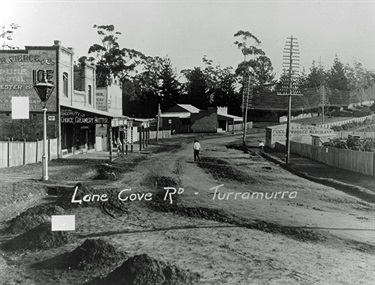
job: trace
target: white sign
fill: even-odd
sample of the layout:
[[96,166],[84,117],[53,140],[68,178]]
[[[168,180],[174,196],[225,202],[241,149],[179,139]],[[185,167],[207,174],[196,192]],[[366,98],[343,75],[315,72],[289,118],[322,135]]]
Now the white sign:
[[55,116],[48,116],[48,121],[55,121]]
[[74,231],[75,229],[75,215],[52,215],[51,218],[51,230],[54,231]]
[[12,119],[29,119],[29,97],[12,97]]

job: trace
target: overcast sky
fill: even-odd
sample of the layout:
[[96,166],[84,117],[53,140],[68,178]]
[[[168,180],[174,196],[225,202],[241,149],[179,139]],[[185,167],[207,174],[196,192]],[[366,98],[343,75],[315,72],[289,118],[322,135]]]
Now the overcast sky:
[[301,66],[307,69],[311,66],[313,60],[317,61],[321,60],[324,67],[331,67],[336,53],[343,63],[352,63],[354,58],[361,61],[366,68],[375,70],[375,0],[367,1],[180,1],[59,1],[0,1],[0,25],[8,25],[13,22],[22,26],[14,35],[14,44],[22,49],[26,45],[52,45],[54,40],[60,40],[63,46],[74,48],[76,58],[86,54],[90,45],[100,41],[92,25],[114,24],[117,31],[122,33],[119,40],[121,47],[133,48],[151,56],[170,56],[173,65],[178,71],[202,65],[202,59],[204,55],[223,67],[229,66],[236,67],[243,58],[241,53],[234,44],[235,39],[233,35],[239,30],[249,31],[258,37],[262,42],[261,46],[271,60],[278,76],[282,69],[282,55],[287,37],[293,36],[298,38],[301,55]]

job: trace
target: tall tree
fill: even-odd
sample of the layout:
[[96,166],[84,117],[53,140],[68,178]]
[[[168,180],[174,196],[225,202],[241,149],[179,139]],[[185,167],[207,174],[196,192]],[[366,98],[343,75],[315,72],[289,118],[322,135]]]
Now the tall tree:
[[370,71],[366,70],[363,66],[360,61],[354,61],[352,66],[347,65],[345,69],[346,69],[346,73],[348,80],[348,87],[350,90],[350,96],[351,102],[362,102],[366,100],[371,100],[375,96],[372,94],[373,88],[373,78]]
[[171,62],[169,58],[165,58],[162,64],[162,68],[160,72],[159,78],[161,82],[159,87],[161,99],[161,106],[162,112],[169,108],[180,102],[181,98],[181,88],[180,84],[176,78],[176,75],[172,67]]
[[12,23],[8,26],[10,27],[2,26],[2,30],[0,33],[0,38],[2,42],[2,49],[18,49],[18,47],[13,46],[11,43],[13,40],[14,31],[21,27],[18,24]]
[[349,104],[349,90],[348,85],[349,83],[346,74],[344,65],[339,59],[336,55],[332,66],[328,74],[328,85],[331,90],[331,94],[329,99],[331,104],[338,105],[345,105]]
[[184,103],[188,103],[198,108],[203,109],[207,108],[211,103],[208,86],[206,82],[206,77],[201,68],[196,67],[192,70],[185,70],[181,71],[185,76],[187,80],[185,89],[187,93],[184,99]]
[[240,110],[241,101],[239,100],[237,103],[236,90],[237,77],[234,72],[232,67],[228,67],[222,68],[218,65],[214,66],[212,61],[203,56],[203,61],[206,66],[203,70],[206,78],[206,83],[208,87],[210,96],[210,102],[215,106],[219,106],[223,107],[228,106],[228,108],[232,113]]
[[[276,83],[274,79],[275,75],[272,65],[271,60],[266,56],[264,51],[259,47],[261,43],[258,38],[248,31],[243,31],[241,30],[234,34],[235,37],[241,37],[241,41],[237,40],[234,44],[240,49],[245,59],[237,66],[236,73],[240,76],[245,76],[249,73],[252,75],[253,79],[254,92],[259,93],[269,93]],[[251,40],[254,44],[250,44]]]
[[118,37],[122,33],[115,31],[114,25],[96,25],[92,26],[97,30],[101,43],[99,44],[94,44],[89,48],[88,52],[91,56],[88,60],[96,64],[97,86],[105,86],[109,84],[111,75],[123,78],[127,76],[129,72],[134,71],[136,66],[145,60],[145,56],[140,52],[133,49],[125,48],[120,48],[118,41]]

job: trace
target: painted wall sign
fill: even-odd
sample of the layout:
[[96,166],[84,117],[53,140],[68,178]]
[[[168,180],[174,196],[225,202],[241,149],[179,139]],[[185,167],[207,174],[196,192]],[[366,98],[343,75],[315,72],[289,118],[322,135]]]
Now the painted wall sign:
[[[57,80],[56,79],[56,55],[57,51],[52,49],[39,50],[26,49],[23,54],[21,50],[12,51],[8,51],[5,53],[0,53],[0,62],[1,66],[0,73],[0,111],[11,112],[11,97],[29,97],[29,112],[42,111],[41,101],[33,88],[33,84],[41,80],[41,75],[43,70],[46,70],[47,74],[47,80],[56,85]],[[47,108],[48,112],[57,112],[57,88],[55,88],[52,93],[47,103]]]
[[98,90],[96,93],[96,108],[100,110],[106,111],[108,110],[107,101],[107,94],[106,90]]
[[[318,134],[328,134],[326,135],[332,134],[332,137],[334,137],[334,131],[331,129],[327,129],[309,125],[303,125],[295,123],[291,123],[290,128],[290,137],[291,141],[299,142],[308,144],[312,144],[312,139],[311,135]],[[272,147],[273,147],[276,142],[283,144],[285,144],[286,138],[286,124],[276,126],[267,128],[266,131],[266,145]]]

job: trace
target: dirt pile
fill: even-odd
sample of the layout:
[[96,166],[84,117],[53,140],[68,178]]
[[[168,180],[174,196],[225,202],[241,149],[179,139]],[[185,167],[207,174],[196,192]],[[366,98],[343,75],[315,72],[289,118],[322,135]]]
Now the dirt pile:
[[160,285],[170,285],[197,284],[200,278],[198,274],[187,271],[161,261],[156,260],[145,254],[139,255],[130,258],[106,277],[100,280],[88,283],[92,285],[97,284],[116,285],[120,284],[135,285],[147,285],[151,284]]
[[8,227],[4,231],[4,233],[9,234],[20,234],[25,232],[43,223],[49,222],[51,218],[51,215],[59,215],[64,213],[64,209],[58,206],[50,204],[43,204],[28,209],[9,221],[8,222]]
[[7,242],[4,246],[6,250],[12,250],[16,251],[23,250],[35,250],[56,248],[66,244],[71,243],[75,241],[75,237],[71,232],[65,231],[51,231],[51,223],[44,223],[18,236]]
[[235,149],[243,151],[244,153],[248,153],[249,151],[247,146],[242,144],[229,144],[225,146],[229,149]]
[[225,180],[229,180],[241,182],[247,184],[252,184],[257,182],[255,179],[237,169],[233,167],[227,162],[223,160],[216,158],[208,157],[204,157],[198,162],[198,166],[202,168],[216,179]]
[[106,241],[102,239],[86,239],[83,244],[78,247],[70,253],[67,258],[70,262],[69,261],[69,266],[74,269],[89,269],[95,267],[112,265],[124,259],[125,257],[125,253],[117,251],[115,247]]
[[326,237],[314,231],[296,227],[289,227],[283,226],[276,224],[258,220],[250,223],[242,225],[248,228],[255,229],[270,233],[281,234],[293,239],[301,241],[325,241]]
[[120,168],[113,165],[105,164],[101,164],[103,165],[98,166],[97,171],[98,174],[96,175],[94,179],[101,180],[118,180],[121,172],[126,170],[124,169],[120,169]]
[[145,185],[149,186],[155,189],[158,189],[166,187],[177,187],[178,183],[176,182],[174,178],[165,176],[156,176],[150,175],[152,176],[148,176],[142,184]]
[[72,203],[72,199],[75,191],[77,187],[77,189],[75,197],[75,200],[81,200],[86,195],[94,194],[99,193],[98,191],[83,183],[77,183],[74,187],[70,188],[67,188],[63,191],[58,191],[57,194],[59,196],[55,204],[62,208],[66,209],[70,209],[74,207],[83,206],[92,206],[97,203],[100,203],[94,201],[89,203],[85,203],[83,202],[82,204],[76,203]]

